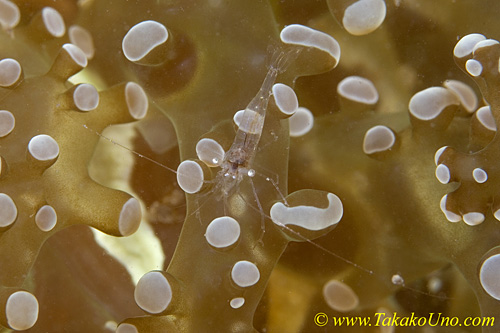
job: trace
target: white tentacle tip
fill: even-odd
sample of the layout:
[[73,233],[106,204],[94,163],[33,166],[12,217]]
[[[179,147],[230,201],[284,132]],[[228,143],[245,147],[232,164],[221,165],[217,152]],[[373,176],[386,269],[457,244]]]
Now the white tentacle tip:
[[20,80],[22,73],[22,68],[18,61],[14,59],[10,58],[0,60],[0,87],[10,87]]
[[478,61],[474,59],[470,59],[468,60],[467,61],[465,67],[467,71],[471,76],[476,77],[481,75],[483,70],[483,66],[482,66],[481,62]]
[[481,285],[488,295],[497,300],[500,300],[500,284],[498,278],[500,274],[500,254],[494,254],[485,260],[481,266],[479,276]]
[[337,92],[343,97],[349,100],[363,104],[368,105],[373,105],[377,103],[379,99],[379,95],[377,90],[374,84],[369,80],[365,78],[357,76],[350,76],[343,79],[337,86]]
[[435,175],[439,182],[443,184],[448,184],[450,180],[451,176],[450,177],[450,172],[449,168],[445,165],[444,164],[440,164],[436,167],[435,174]]
[[225,153],[223,147],[216,141],[212,139],[208,138],[204,138],[199,140],[196,146],[196,152],[199,159],[204,162],[207,166],[212,167],[219,166],[222,162]]
[[122,236],[128,236],[134,233],[139,227],[141,221],[142,215],[141,208],[138,200],[134,198],[130,198],[123,206],[120,213],[118,225],[119,225],[119,231]]
[[193,194],[199,192],[203,186],[204,180],[204,174],[203,169],[197,162],[190,160],[185,160],[178,165],[177,172],[177,181],[179,185],[183,191],[189,194]]
[[473,177],[476,182],[481,184],[486,182],[488,178],[488,176],[487,172],[480,168],[475,168],[473,171]]
[[260,279],[260,272],[258,268],[254,263],[244,260],[242,261],[238,261],[233,267],[231,273],[231,277],[234,283],[240,287],[244,288],[252,286],[256,284]]
[[344,283],[338,280],[332,279],[326,283],[323,287],[323,297],[329,307],[336,311],[343,312],[348,312],[354,310],[359,304],[359,299],[357,295],[351,287]]
[[42,16],[43,22],[48,33],[57,38],[64,36],[66,29],[65,24],[63,18],[59,12],[53,8],[49,7],[45,7],[42,11]]
[[448,210],[447,210],[446,206],[447,202],[447,195],[444,195],[441,200],[440,203],[440,208],[443,213],[448,221],[451,222],[455,223],[460,221],[462,218],[461,216]]
[[328,192],[327,197],[329,203],[327,208],[319,208],[312,206],[307,206],[303,205],[292,207],[286,207],[283,203],[279,202],[273,205],[270,211],[270,215],[273,222],[278,225],[294,225],[313,231],[317,231],[325,229],[338,223],[342,217],[343,213],[343,206],[341,200],[334,194]]
[[38,210],[36,215],[35,216],[35,222],[39,229],[45,232],[52,230],[55,226],[57,222],[57,216],[56,212],[52,206],[48,205],[44,205]]
[[424,121],[431,121],[440,115],[444,109],[451,105],[459,105],[460,101],[458,97],[448,89],[441,87],[431,87],[418,92],[410,99],[409,106],[410,114],[417,119]]
[[167,41],[169,34],[167,28],[162,24],[152,20],[148,20],[139,23],[132,27],[127,33],[123,39],[122,46],[123,53],[128,60],[134,62],[139,61],[145,57],[154,49]]
[[351,34],[357,36],[369,34],[378,28],[384,21],[386,14],[386,6],[384,0],[358,0],[346,8],[342,20],[343,27]]
[[458,58],[463,58],[472,54],[474,48],[477,43],[486,39],[486,37],[485,36],[480,34],[474,33],[475,34],[470,34],[463,37],[457,43],[454,49],[454,56]]
[[440,148],[439,148],[436,152],[434,156],[434,161],[436,166],[440,165],[439,164],[439,160],[444,151],[448,148],[448,146],[444,146]]
[[212,246],[216,248],[226,248],[235,244],[238,240],[240,236],[240,226],[238,222],[233,218],[228,216],[224,216],[215,219],[209,224],[206,230],[205,237],[208,243]]
[[28,145],[28,150],[32,156],[36,159],[40,161],[47,161],[52,160],[58,157],[59,153],[59,146],[55,140],[51,136],[43,134],[39,134],[41,135],[34,136],[30,141]]
[[7,0],[0,0],[0,25],[4,30],[8,30],[12,29],[17,26],[20,21],[21,15],[18,6],[11,1]]
[[12,131],[15,127],[15,119],[14,115],[10,112],[6,110],[0,110],[0,138],[4,137],[11,133]]
[[139,332],[136,327],[137,326],[127,323],[121,323],[116,329],[115,333],[139,333]]
[[371,128],[366,132],[363,143],[363,150],[365,154],[369,155],[386,151],[390,150],[394,145],[396,141],[396,137],[393,131],[389,127],[378,125]]
[[17,207],[14,202],[10,196],[4,193],[0,193],[0,227],[6,227],[14,223],[17,218],[18,212]]
[[84,53],[88,59],[92,59],[95,53],[95,49],[93,39],[91,34],[84,28],[77,25],[74,25],[69,28],[68,32],[69,38],[71,43],[79,47]]
[[311,111],[303,107],[299,107],[293,115],[289,117],[289,132],[291,137],[299,137],[304,135],[310,132],[314,125],[314,117]]
[[280,83],[276,83],[278,84],[273,85],[272,90],[274,100],[279,110],[286,116],[290,116],[294,114],[299,106],[297,97],[293,89],[287,85]]
[[8,325],[15,330],[26,330],[32,327],[36,322],[38,318],[39,306],[36,297],[30,293],[25,291],[17,291],[10,295],[6,302],[5,313]]
[[171,286],[168,280],[161,272],[156,271],[152,271],[145,274],[138,282],[134,293],[134,297],[137,304],[140,307],[145,311],[152,314],[157,314],[166,310],[172,299],[173,294]]
[[132,82],[128,82],[125,87],[125,98],[129,113],[134,119],[138,120],[143,118],[146,116],[149,105],[148,98],[145,92],[141,86],[136,83]]
[[244,305],[245,301],[245,298],[241,297],[238,297],[231,299],[230,304],[231,308],[236,309],[240,308]]
[[464,214],[462,217],[463,220],[467,225],[474,226],[478,225],[484,222],[485,218],[484,214],[483,214],[479,212],[471,212]]
[[336,65],[339,61],[341,53],[340,45],[338,43],[333,37],[327,34],[303,25],[297,24],[287,25],[281,32],[280,37],[283,43],[319,49],[329,54],[334,60]]
[[87,67],[88,61],[88,60],[85,54],[78,46],[68,43],[62,46],[62,47],[68,54],[74,62],[74,63],[83,68]]
[[75,89],[73,93],[73,101],[76,107],[81,111],[89,111],[93,110],[97,108],[99,104],[99,94],[94,86],[90,84],[85,83],[78,85]]

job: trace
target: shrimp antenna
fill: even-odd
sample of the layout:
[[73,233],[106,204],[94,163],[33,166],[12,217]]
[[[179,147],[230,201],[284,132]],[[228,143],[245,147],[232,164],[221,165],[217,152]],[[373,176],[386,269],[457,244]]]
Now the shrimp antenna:
[[129,148],[124,145],[117,142],[109,138],[97,131],[91,128],[84,124],[82,126],[86,129],[94,133],[100,137],[101,138],[113,144],[122,148],[139,157],[145,159],[150,162],[164,169],[166,169],[176,174],[177,174],[177,171],[159,162],[158,162],[151,158]]
[[269,67],[277,70],[279,74],[285,72],[290,65],[297,57],[301,50],[301,48],[295,46],[270,44],[268,47],[268,51],[271,55]]

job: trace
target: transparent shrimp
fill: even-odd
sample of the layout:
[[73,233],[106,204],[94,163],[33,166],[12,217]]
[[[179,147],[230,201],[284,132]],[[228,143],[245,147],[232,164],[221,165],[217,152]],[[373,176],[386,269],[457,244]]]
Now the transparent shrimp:
[[253,177],[255,173],[251,166],[256,154],[258,145],[262,134],[269,100],[271,96],[272,88],[279,73],[285,70],[289,63],[295,58],[299,51],[298,49],[292,49],[287,51],[279,50],[274,53],[273,59],[266,76],[257,94],[249,103],[245,109],[234,140],[229,150],[225,153],[223,161],[220,165],[221,169],[218,173],[216,179],[216,185],[221,191],[223,196],[226,197],[234,193],[245,176]]

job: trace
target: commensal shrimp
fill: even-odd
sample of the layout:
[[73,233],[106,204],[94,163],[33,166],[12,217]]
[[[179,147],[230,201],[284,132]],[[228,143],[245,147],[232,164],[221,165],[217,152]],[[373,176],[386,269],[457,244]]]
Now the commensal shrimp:
[[[230,148],[225,154],[216,177],[216,190],[220,190],[221,194],[224,199],[224,208],[227,203],[227,197],[233,194],[245,176],[247,176],[251,178],[255,176],[255,171],[252,167],[252,163],[255,157],[262,134],[268,105],[272,92],[272,88],[276,81],[278,74],[283,71],[299,52],[299,49],[292,49],[285,51],[281,50],[275,51],[272,62],[265,78],[257,94],[249,103],[242,114],[234,140]],[[261,215],[261,224],[262,232],[266,231],[265,230],[264,216],[267,215],[262,211],[262,207],[257,194],[253,180],[249,179],[254,197]],[[271,179],[267,178],[268,181],[272,182],[279,193],[279,189]],[[280,191],[281,198],[283,196]]]
[[[272,61],[262,84],[256,95],[249,103],[244,110],[238,112],[235,118],[238,128],[231,146],[225,153],[222,148],[216,141],[212,140],[211,144],[216,147],[207,148],[207,157],[200,155],[198,148],[203,149],[200,145],[207,144],[202,139],[197,146],[198,157],[210,167],[221,167],[212,181],[205,181],[201,167],[196,171],[199,166],[193,161],[189,160],[182,162],[177,170],[178,183],[186,193],[198,193],[204,183],[216,182],[211,192],[215,192],[217,201],[224,201],[224,214],[227,215],[228,198],[236,193],[245,177],[248,177],[253,197],[257,205],[256,209],[261,213],[262,229],[264,231],[264,212],[258,197],[254,182],[251,178],[255,176],[257,172],[251,167],[257,153],[265,122],[268,105],[277,76],[293,61],[300,51],[300,49],[292,47],[286,50],[280,49],[274,52]],[[267,177],[265,182],[270,182],[274,187],[273,191],[278,191],[281,199],[283,196],[273,179]],[[248,203],[239,193],[241,199]],[[198,203],[202,205],[206,203]]]
[[221,188],[223,195],[227,196],[232,194],[244,176],[254,177],[255,173],[251,166],[256,154],[258,145],[261,138],[269,100],[271,96],[272,88],[278,75],[298,51],[293,50],[286,53],[281,50],[271,65],[263,82],[256,96],[252,99],[243,112],[233,144],[224,156],[216,181]]

